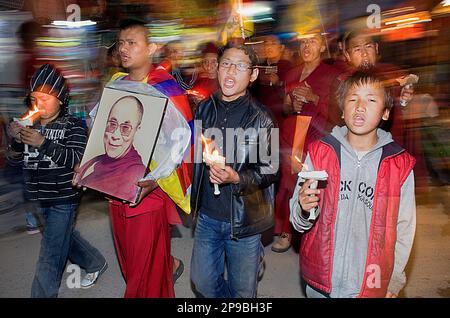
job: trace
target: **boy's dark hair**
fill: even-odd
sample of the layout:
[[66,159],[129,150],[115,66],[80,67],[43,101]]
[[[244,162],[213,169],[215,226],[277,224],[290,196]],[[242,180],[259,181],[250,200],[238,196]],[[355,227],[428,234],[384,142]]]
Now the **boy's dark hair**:
[[121,21],[119,24],[119,31],[122,31],[127,30],[132,28],[136,28],[136,27],[145,29],[147,33],[147,40],[150,36],[150,33],[145,21],[137,19],[132,18],[128,18],[128,19],[121,20]]
[[138,19],[131,18],[127,18],[120,21],[119,25],[119,29],[122,30],[124,30],[135,27],[142,27],[146,28],[146,22]]
[[241,43],[228,42],[225,46],[220,48],[219,51],[219,60],[221,59],[226,50],[233,48],[240,50],[242,50],[245,54],[249,56],[251,63],[250,67],[254,67],[259,64],[259,60],[257,55],[253,49],[250,45],[241,44]]
[[356,86],[360,86],[370,84],[376,84],[380,85],[383,89],[384,93],[384,102],[385,108],[390,110],[393,106],[393,99],[391,94],[390,89],[385,79],[381,76],[372,71],[365,72],[363,71],[357,71],[339,85],[339,87],[336,93],[336,98],[340,109],[343,110],[344,108],[345,98],[350,89]]

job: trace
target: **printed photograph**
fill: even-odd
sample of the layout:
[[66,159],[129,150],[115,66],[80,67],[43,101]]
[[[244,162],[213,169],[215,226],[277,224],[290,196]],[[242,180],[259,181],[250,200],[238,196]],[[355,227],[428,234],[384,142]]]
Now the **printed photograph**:
[[[158,135],[167,102],[165,98],[142,95],[109,88],[105,88],[100,101],[99,107],[80,167],[80,171],[77,177],[80,185],[129,202],[135,202],[140,189],[137,185],[138,181],[145,176]],[[144,121],[147,125],[141,125]]]

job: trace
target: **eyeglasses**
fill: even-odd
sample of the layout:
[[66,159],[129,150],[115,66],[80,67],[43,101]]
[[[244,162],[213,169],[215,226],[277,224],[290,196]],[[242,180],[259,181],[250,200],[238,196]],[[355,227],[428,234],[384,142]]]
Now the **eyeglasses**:
[[244,72],[248,70],[253,68],[248,64],[244,62],[232,63],[231,61],[227,60],[222,60],[221,62],[220,60],[219,66],[223,68],[229,68],[233,65],[235,65],[237,70],[241,72]]
[[123,123],[119,125],[118,124],[116,121],[108,121],[107,124],[106,128],[106,132],[110,133],[114,133],[117,129],[119,126],[120,128],[120,132],[122,136],[127,137],[129,136],[133,128],[133,126],[125,123]]

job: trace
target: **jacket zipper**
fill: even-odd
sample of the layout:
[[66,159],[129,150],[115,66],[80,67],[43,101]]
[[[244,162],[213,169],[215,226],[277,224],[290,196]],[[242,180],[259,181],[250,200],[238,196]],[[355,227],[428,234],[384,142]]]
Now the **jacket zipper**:
[[[230,205],[231,209],[230,218],[230,222],[231,226],[230,227],[230,239],[232,240],[236,240],[239,239],[235,236],[234,231],[234,226],[233,207],[233,191],[230,191]],[[234,160],[233,169],[237,168],[235,166],[235,165],[237,161],[236,153],[236,149],[235,148],[234,155]],[[234,136],[234,144],[237,145],[237,139],[236,141],[237,136]],[[231,189],[233,186],[234,185],[231,185]]]
[[[231,214],[230,222],[231,226],[230,227],[231,231],[230,235],[230,239],[234,240],[238,240],[234,232],[234,227],[233,208],[233,191],[231,191],[231,196],[230,201],[231,211],[230,216]],[[247,124],[243,129],[250,127],[254,120],[255,120],[259,113],[257,110],[256,113],[250,119]],[[235,148],[234,155],[234,160],[233,169],[237,170],[236,169],[237,159],[236,153],[236,150]],[[234,142],[236,148],[237,146],[237,136],[234,136]]]
[[[378,176],[379,172],[379,168],[381,168],[381,166],[385,161],[394,157],[404,152],[405,151],[404,149],[396,153],[386,157],[380,161],[379,167],[377,172],[377,176],[375,186],[375,193],[377,194],[378,193],[379,183],[378,185],[379,180]],[[373,229],[374,217],[375,213],[374,213],[376,205],[376,200],[379,196],[374,196],[374,204],[372,208],[371,223],[369,230],[369,233],[368,244],[370,244],[372,237],[371,232],[372,234]],[[362,285],[359,292],[357,296],[357,298],[361,298],[365,291],[366,290],[365,283],[367,279],[367,272],[364,273]],[[366,254],[366,261],[364,269],[366,270],[368,266],[370,261],[369,259],[369,255],[370,245],[368,245],[368,248]]]

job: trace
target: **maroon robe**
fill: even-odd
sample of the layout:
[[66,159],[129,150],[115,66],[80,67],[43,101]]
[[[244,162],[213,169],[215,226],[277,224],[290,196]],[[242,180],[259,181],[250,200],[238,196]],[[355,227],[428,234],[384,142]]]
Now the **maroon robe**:
[[[331,66],[321,62],[318,66],[304,81],[300,82],[300,77],[303,69],[303,65],[290,71],[286,77],[286,93],[293,99],[292,93],[295,87],[308,84],[314,93],[320,97],[317,105],[311,102],[304,104],[300,115],[311,116],[311,122],[307,133],[303,151],[302,161],[304,161],[306,152],[309,144],[325,135],[328,112],[328,106],[331,84],[339,74],[338,70]],[[297,178],[297,174],[291,172],[291,157],[296,125],[296,115],[290,115],[285,117],[280,127],[280,148],[281,174],[279,186],[276,196],[275,205],[275,233],[291,233],[292,231],[289,221],[289,200],[292,196]]]
[[281,126],[284,118],[283,111],[285,92],[286,75],[293,69],[293,65],[288,60],[279,60],[277,63],[269,65],[266,63],[262,65],[276,67],[276,74],[279,79],[278,83],[271,83],[270,78],[270,71],[266,71],[265,69],[260,69],[257,81],[252,85],[251,90],[254,97],[270,110],[278,125]]

